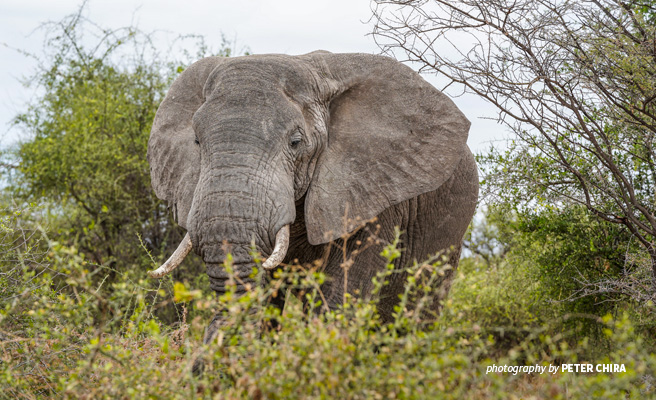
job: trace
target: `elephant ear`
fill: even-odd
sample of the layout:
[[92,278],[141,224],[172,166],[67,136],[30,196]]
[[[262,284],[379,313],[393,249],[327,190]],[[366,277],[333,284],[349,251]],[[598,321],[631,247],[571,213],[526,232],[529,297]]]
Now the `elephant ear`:
[[311,244],[325,243],[353,230],[391,206],[438,188],[451,176],[465,151],[470,122],[449,98],[426,81],[410,68],[388,57],[360,54],[313,54],[306,55],[318,70],[318,75],[328,79],[327,86],[333,90],[328,96],[329,116],[327,123],[328,144],[318,161],[306,198],[305,209],[308,238]]
[[192,64],[175,80],[158,109],[152,127],[148,145],[147,157],[150,165],[151,182],[157,196],[166,201],[171,209],[178,224],[186,229],[187,219],[199,175],[200,165],[200,151],[195,142],[195,135],[192,125],[192,117],[205,101],[204,88],[210,73],[226,59],[219,57],[209,57]]

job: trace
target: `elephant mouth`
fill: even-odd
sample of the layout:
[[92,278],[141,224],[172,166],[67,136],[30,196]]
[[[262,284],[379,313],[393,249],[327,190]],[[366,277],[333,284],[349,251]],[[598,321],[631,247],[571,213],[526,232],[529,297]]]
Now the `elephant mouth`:
[[[187,233],[174,253],[167,261],[154,271],[148,271],[148,275],[154,278],[159,278],[164,276],[172,271],[179,266],[192,249],[192,243],[189,233]],[[287,252],[289,244],[290,230],[289,225],[285,225],[276,233],[275,245],[274,249],[270,256],[262,263],[262,267],[266,270],[270,270],[275,268],[281,264]],[[210,279],[214,278],[223,281],[229,278],[228,274],[221,266],[221,264],[207,263]],[[247,270],[249,276],[255,263],[251,263],[250,268],[245,268],[243,263],[238,270]]]
[[217,293],[219,296],[232,289],[233,284],[235,293],[240,294],[248,292],[256,287],[256,281],[252,278],[248,277],[231,280],[210,277],[210,289]]
[[[207,269],[207,273],[210,279],[210,288],[219,294],[227,292],[227,284],[231,281],[236,285],[235,289],[237,293],[242,293],[247,291],[255,285],[255,281],[251,274],[256,264],[252,262],[236,264],[232,266],[234,273],[230,275],[222,263],[206,263]],[[270,256],[262,263],[262,268],[266,270],[271,270],[278,266],[283,260],[288,250],[290,231],[289,225],[285,225],[278,231],[274,249]]]
[[236,293],[243,293],[255,288],[256,283],[256,279],[253,273],[253,269],[257,265],[252,262],[248,263],[244,263],[236,264],[232,266],[233,273],[227,273],[225,266],[221,263],[206,263],[207,272],[210,282],[210,288],[220,295],[226,292],[230,289],[230,285],[235,285],[234,289]]
[[253,280],[249,278],[252,273],[253,269],[256,265],[252,263],[245,263],[235,264],[232,268],[234,272],[233,274],[229,274],[222,263],[206,263],[207,273],[211,280],[222,281],[227,281],[230,279],[237,281]]

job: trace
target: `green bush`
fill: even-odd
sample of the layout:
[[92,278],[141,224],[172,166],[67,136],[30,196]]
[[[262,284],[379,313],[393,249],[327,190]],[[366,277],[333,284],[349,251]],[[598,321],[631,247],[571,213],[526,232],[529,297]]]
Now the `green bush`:
[[[77,12],[58,21],[43,24],[36,32],[43,35],[44,54],[31,54],[38,61],[36,69],[25,81],[37,94],[15,119],[14,123],[27,134],[10,149],[0,149],[0,177],[2,194],[20,205],[39,203],[39,223],[48,226],[49,238],[74,249],[88,262],[87,267],[96,276],[106,280],[105,284],[119,281],[118,274],[126,274],[136,280],[150,267],[151,257],[141,248],[145,246],[160,263],[176,249],[185,233],[174,221],[166,205],[156,197],[151,187],[146,151],[152,122],[157,109],[173,79],[196,59],[211,55],[228,56],[232,53],[225,39],[219,49],[210,50],[201,37],[187,36],[176,39],[167,51],[154,47],[158,35],[145,33],[133,27],[114,29],[102,27],[84,18],[85,4]],[[204,266],[193,254],[185,262],[185,268],[173,273],[177,279],[193,279],[204,276]],[[159,310],[161,316],[173,322],[179,315],[171,309]]]
[[484,329],[495,338],[496,346],[502,350],[506,350],[522,341],[528,334],[541,326],[548,320],[556,317],[558,313],[554,306],[547,306],[546,299],[540,295],[540,283],[531,276],[531,272],[522,265],[503,264],[494,268],[483,268],[472,259],[463,259],[458,270],[456,279],[446,303],[442,318],[444,323],[456,326],[467,320],[478,329]]
[[[471,254],[461,262],[459,287],[454,292],[454,300],[461,298],[462,311],[470,318],[483,320],[487,325],[540,325],[553,319],[560,319],[564,330],[573,324],[582,326],[581,334],[603,339],[603,333],[595,320],[609,313],[615,316],[628,312],[637,328],[644,332],[653,332],[656,318],[650,281],[650,257],[643,252],[624,227],[594,219],[583,207],[562,207],[525,212],[511,211],[506,205],[487,208],[485,218],[475,221],[465,243]],[[477,298],[476,302],[466,302],[467,298]]]
[[[305,313],[303,304],[287,290],[288,302],[282,313],[266,304],[267,297],[283,294],[282,288],[291,289],[310,304],[322,306],[319,284],[326,278],[315,269],[299,266],[286,268],[271,282],[254,287],[242,297],[230,291],[218,299],[184,283],[162,281],[159,288],[151,289],[147,283],[120,273],[110,289],[97,282],[107,270],[91,269],[76,249],[48,241],[45,231],[29,238],[17,213],[7,209],[2,216],[3,248],[16,256],[2,258],[0,276],[12,278],[0,282],[0,393],[7,398],[340,398],[349,399],[402,398],[415,399],[452,398],[579,398],[627,396],[640,399],[655,394],[652,384],[656,366],[656,356],[648,351],[627,317],[601,319],[597,321],[612,346],[600,353],[587,338],[572,344],[575,331],[554,334],[548,328],[527,324],[509,347],[499,347],[491,328],[517,329],[513,319],[531,321],[532,315],[518,310],[532,306],[521,301],[503,306],[508,297],[501,297],[491,308],[507,310],[507,318],[471,319],[470,311],[494,297],[490,284],[483,285],[480,277],[467,280],[468,266],[463,263],[463,270],[444,309],[444,317],[428,324],[423,311],[405,300],[413,298],[420,303],[444,268],[439,262],[409,266],[411,276],[393,323],[382,324],[375,309],[376,299],[349,299],[343,308],[321,313]],[[625,364],[626,372],[612,373],[533,375],[486,372],[489,365],[553,365],[581,362]],[[177,324],[165,325],[156,316],[155,310],[175,301],[186,310]],[[222,313],[225,318],[216,340],[206,346],[200,344],[204,329],[213,314]],[[191,370],[194,360],[203,354],[206,365],[204,376],[194,377]],[[520,287],[507,276],[489,279],[508,288]],[[32,241],[48,242],[46,253],[33,253]],[[465,298],[468,284],[479,284],[471,293],[481,292],[480,298]],[[391,244],[384,253],[390,261],[400,253]],[[387,276],[398,272],[390,268],[375,281],[379,288]],[[271,320],[277,320],[277,328],[270,328]]]

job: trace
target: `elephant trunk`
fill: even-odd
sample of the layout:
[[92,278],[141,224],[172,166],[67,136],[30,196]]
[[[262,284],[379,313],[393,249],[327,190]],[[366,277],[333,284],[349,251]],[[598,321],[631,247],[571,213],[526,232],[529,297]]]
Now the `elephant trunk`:
[[[271,269],[283,262],[289,242],[289,225],[295,220],[295,208],[293,186],[293,175],[288,173],[289,166],[279,154],[267,154],[266,148],[245,149],[248,138],[237,139],[233,136],[230,143],[226,140],[219,143],[208,142],[207,158],[201,168],[201,173],[188,220],[189,233],[195,250],[206,263],[211,288],[217,292],[224,292],[230,279],[234,278],[238,291],[244,291],[247,285],[256,283],[251,275],[255,266],[251,251],[255,250],[269,259],[263,265],[264,269]],[[232,277],[223,265],[229,253],[232,259]]]

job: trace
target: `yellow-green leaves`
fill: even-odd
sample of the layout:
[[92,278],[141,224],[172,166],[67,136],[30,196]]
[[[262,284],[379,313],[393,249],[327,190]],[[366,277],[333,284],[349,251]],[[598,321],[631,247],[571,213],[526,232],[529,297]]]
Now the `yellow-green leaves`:
[[189,302],[196,299],[200,299],[202,296],[201,290],[191,290],[186,287],[184,283],[178,282],[174,282],[174,301],[179,302]]

